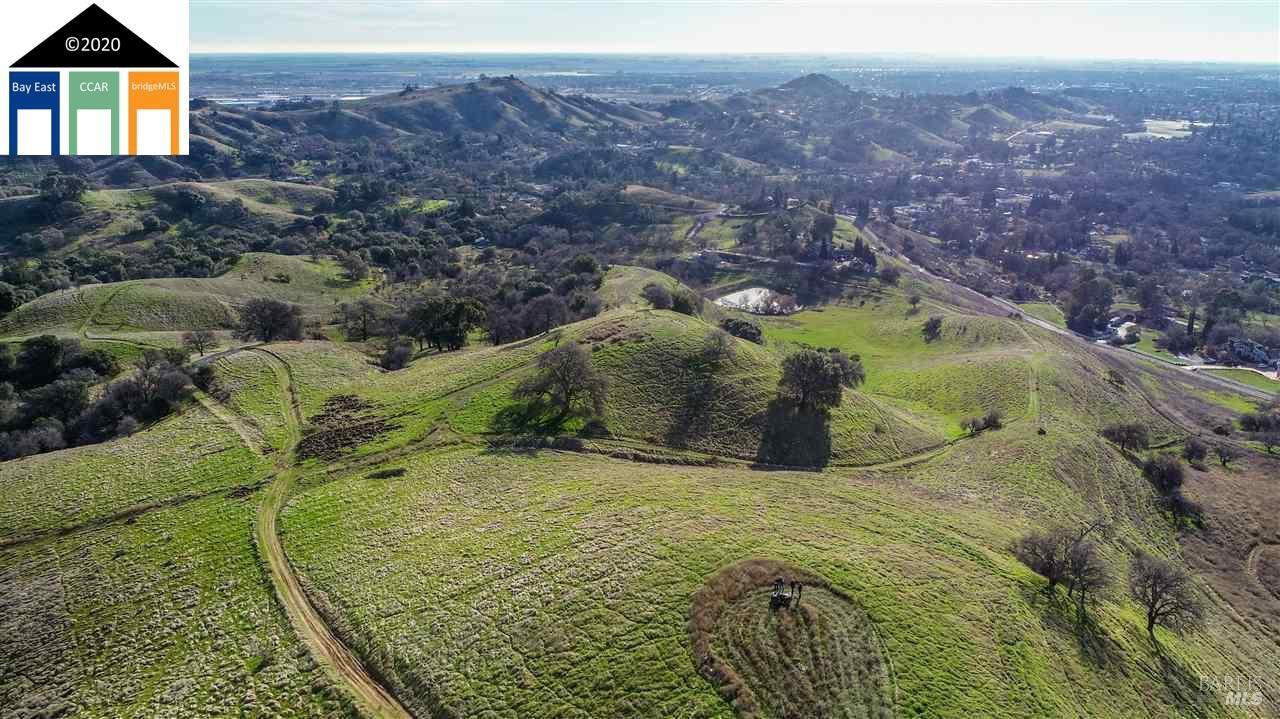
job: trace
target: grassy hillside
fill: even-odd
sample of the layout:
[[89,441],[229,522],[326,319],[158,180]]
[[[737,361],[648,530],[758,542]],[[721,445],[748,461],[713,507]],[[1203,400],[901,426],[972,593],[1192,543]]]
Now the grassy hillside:
[[631,184],[624,188],[623,196],[628,200],[637,204],[661,206],[665,208],[698,212],[706,212],[715,211],[719,206],[715,203],[646,186]]
[[353,283],[346,279],[336,262],[262,253],[247,253],[227,272],[216,278],[180,278],[130,281],[82,287],[42,296],[0,319],[0,337],[23,337],[42,333],[112,335],[151,331],[173,331],[195,328],[220,328],[232,326],[235,307],[255,297],[269,297],[301,305],[308,315],[328,320],[339,303],[366,293],[373,287],[374,279]]
[[[144,229],[143,218],[154,216],[175,224],[185,220],[200,228],[218,226],[258,232],[279,231],[301,218],[308,218],[333,206],[334,191],[323,187],[263,179],[240,179],[231,181],[140,183],[146,186],[125,189],[111,188],[90,190],[81,197],[84,214],[57,224],[69,243],[57,252],[71,254],[87,245],[119,245],[144,244],[156,237]],[[0,240],[11,242],[24,233],[37,233],[48,225],[45,210],[35,195],[0,198]],[[229,211],[230,205],[239,202],[245,211]]]
[[599,294],[605,307],[609,309],[646,309],[651,306],[643,296],[643,289],[650,284],[659,284],[673,291],[680,289],[693,291],[669,275],[649,268],[623,265],[613,265],[607,272],[605,280],[599,290]]
[[[398,694],[421,714],[435,707],[458,714],[480,705],[497,717],[572,716],[733,716],[712,685],[700,679],[685,636],[692,594],[720,568],[745,558],[774,557],[824,577],[867,611],[891,660],[896,715],[929,717],[1000,716],[1181,716],[1224,711],[1214,699],[1193,694],[1195,673],[1227,669],[1204,636],[1185,641],[1163,633],[1158,657],[1130,605],[1110,602],[1097,610],[1097,633],[1082,651],[1067,608],[1048,604],[1036,591],[1038,581],[1004,550],[1021,524],[972,502],[943,505],[895,486],[892,475],[833,476],[664,467],[553,453],[534,456],[460,450],[406,458],[393,464],[407,473],[391,481],[356,475],[308,490],[283,513],[284,541],[321,605],[365,656],[375,657]],[[1163,679],[1160,664],[1185,679]]]
[[342,691],[332,688],[323,671],[312,661],[279,609],[259,565],[256,549],[247,530],[254,514],[254,494],[240,497],[216,495],[140,515],[134,520],[0,552],[0,630],[7,639],[0,648],[0,703],[10,717],[67,716],[114,718],[126,715],[352,717]]
[[347,104],[349,111],[400,131],[415,133],[433,131],[447,134],[464,130],[487,132],[516,133],[554,129],[599,129],[609,127],[631,127],[655,123],[661,120],[660,115],[633,106],[606,102],[579,96],[572,97],[532,87],[513,77],[495,77],[465,84],[429,88],[374,97]]
[[[1230,709],[1198,677],[1244,675],[1280,697],[1275,661],[1280,594],[1272,579],[1280,534],[1271,506],[1280,494],[1278,463],[1252,452],[1229,467],[1188,470],[1187,492],[1206,509],[1202,528],[1176,528],[1140,471],[1141,457],[1121,452],[1098,434],[1111,421],[1141,422],[1157,448],[1175,449],[1196,428],[1231,421],[1231,404],[1184,371],[947,303],[948,291],[925,291],[918,310],[904,299],[923,278],[787,317],[763,318],[765,345],[734,340],[732,354],[712,361],[704,348],[713,325],[697,317],[649,309],[638,295],[646,283],[676,281],[651,270],[617,265],[605,277],[603,314],[518,343],[418,355],[405,370],[384,372],[351,345],[309,341],[243,349],[214,360],[222,391],[134,437],[0,465],[0,625],[26,639],[0,651],[21,673],[0,677],[0,701],[53,714],[64,700],[91,716],[149,714],[159,703],[212,714],[338,715],[347,704],[328,684],[345,673],[318,670],[298,639],[297,596],[270,609],[282,561],[315,612],[416,716],[626,716],[1185,717],[1267,715]],[[610,436],[559,443],[570,452],[513,446],[515,436],[556,431],[518,424],[510,394],[542,352],[570,339],[585,343],[610,386],[603,419]],[[1042,580],[1012,557],[1010,543],[1030,527],[1099,517],[1112,523],[1101,547],[1115,581],[1082,623],[1065,597],[1047,598]],[[1122,591],[1128,564],[1139,549],[1195,567],[1208,612],[1201,632],[1147,636],[1139,609]],[[861,355],[868,379],[821,423],[780,410],[775,400],[782,359],[801,345],[839,348]],[[128,326],[138,314],[112,304],[41,310],[68,327]],[[225,293],[292,258],[261,257],[247,277],[142,284],[147,292],[194,293],[180,283],[203,282]],[[769,612],[769,586],[778,572],[807,583],[801,607]],[[320,306],[334,294],[321,265],[286,287]],[[996,408],[1004,413],[1004,427],[969,437],[959,421]],[[277,528],[287,554],[274,554],[263,524],[283,504]],[[941,336],[926,343],[920,324],[932,315],[944,318]],[[69,678],[53,693],[37,691],[35,677]]]
[[182,497],[200,496],[258,483],[265,477],[266,466],[227,424],[202,406],[196,404],[142,432],[120,440],[0,463],[0,542],[61,528],[95,523]]

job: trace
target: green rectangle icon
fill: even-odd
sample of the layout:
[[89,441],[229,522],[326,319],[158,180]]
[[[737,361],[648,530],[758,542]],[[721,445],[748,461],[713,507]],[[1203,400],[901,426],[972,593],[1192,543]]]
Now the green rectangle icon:
[[67,84],[68,94],[69,147],[71,155],[119,155],[120,121],[120,95],[119,72],[71,72]]

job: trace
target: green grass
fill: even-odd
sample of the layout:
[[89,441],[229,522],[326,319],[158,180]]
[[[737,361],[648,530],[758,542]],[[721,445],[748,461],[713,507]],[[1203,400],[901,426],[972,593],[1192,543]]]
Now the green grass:
[[407,197],[401,199],[397,204],[398,207],[408,209],[419,213],[431,215],[443,212],[453,205],[451,200],[436,198],[425,198]]
[[197,404],[147,430],[125,439],[0,463],[0,538],[27,535],[63,526],[102,519],[125,511],[137,505],[166,501],[180,495],[201,494],[254,483],[265,477],[266,464],[247,449],[232,430]]
[[624,188],[623,196],[626,200],[643,205],[654,205],[695,212],[707,212],[715,210],[720,206],[716,203],[643,185],[629,185]]
[[1066,328],[1066,323],[1064,314],[1055,304],[1047,303],[1020,303],[1019,308],[1024,312],[1029,315],[1053,324],[1062,328]]
[[[281,520],[288,555],[321,593],[325,611],[342,616],[355,649],[373,660],[411,709],[423,715],[436,705],[458,714],[481,706],[492,717],[594,716],[732,717],[731,709],[695,671],[686,634],[691,595],[719,569],[746,558],[776,558],[818,574],[859,603],[880,634],[898,692],[897,716],[959,717],[1052,716],[1083,712],[1096,717],[1185,716],[1222,708],[1186,703],[1156,676],[1133,668],[1156,660],[1136,612],[1120,599],[1107,599],[1094,613],[1115,652],[1104,670],[1081,656],[1068,609],[1047,604],[1037,593],[1040,583],[1005,550],[1021,523],[962,499],[948,506],[901,489],[888,477],[663,467],[557,453],[530,455],[463,450],[417,456],[393,463],[407,474],[393,480],[355,478],[318,485],[291,501]],[[1165,653],[1187,672],[1221,670],[1203,635],[1186,641],[1161,633]]]
[[1199,394],[1210,402],[1233,412],[1242,414],[1257,411],[1258,403],[1235,393],[1204,390]]
[[276,604],[249,533],[257,496],[238,498],[215,496],[145,514],[132,521],[0,551],[0,631],[6,637],[0,659],[6,670],[0,684],[6,716],[140,717],[145,716],[273,716],[328,717],[351,716],[340,694],[331,689],[323,671],[314,665]]
[[737,246],[739,232],[743,226],[752,222],[752,220],[727,218],[715,218],[704,224],[698,236],[699,244],[704,244],[712,248],[722,250],[732,250]]
[[1238,369],[1226,369],[1222,370],[1203,370],[1210,374],[1273,393],[1280,393],[1280,382],[1250,370]]
[[665,286],[673,291],[682,290],[692,291],[674,278],[659,271],[637,266],[613,265],[608,271],[598,292],[605,307],[609,309],[623,308],[628,309],[645,309],[651,306],[643,296],[643,289],[650,284],[657,284]]
[[224,401],[228,408],[247,419],[261,434],[266,445],[278,449],[283,448],[287,435],[287,407],[282,405],[278,377],[273,362],[262,353],[246,351],[222,357],[215,361],[213,366]]
[[1138,343],[1127,346],[1132,350],[1155,357],[1164,361],[1177,365],[1184,365],[1188,364],[1185,360],[1156,346],[1155,339],[1160,335],[1156,331],[1148,328],[1142,328]]
[[[833,715],[889,691],[896,717],[1221,716],[1226,709],[1194,688],[1196,676],[1233,674],[1248,659],[1274,650],[1214,594],[1204,630],[1181,637],[1159,631],[1159,657],[1122,585],[1130,556],[1138,549],[1176,555],[1180,540],[1136,463],[1098,436],[1106,423],[1141,422],[1157,446],[1172,446],[1186,434],[1146,401],[1191,402],[1191,389],[1173,368],[1107,352],[1015,320],[966,314],[932,291],[913,313],[901,289],[868,284],[854,300],[781,318],[760,318],[767,345],[743,343],[712,373],[701,355],[710,324],[698,318],[648,309],[638,293],[651,281],[676,282],[654,271],[617,265],[605,278],[603,315],[510,345],[420,355],[404,370],[383,373],[351,345],[308,341],[237,353],[215,363],[236,428],[278,444],[289,435],[280,383],[288,376],[305,420],[312,423],[333,396],[355,395],[391,429],[358,445],[339,464],[307,459],[280,520],[283,542],[308,594],[343,638],[417,716],[554,717],[733,717],[733,709],[697,667],[690,636],[693,598],[718,572],[745,560],[776,560],[822,577],[831,590],[808,595],[824,621],[802,631],[760,610],[758,590],[734,598],[712,640],[773,716],[787,713]],[[189,715],[313,715],[343,711],[331,695],[309,689],[317,678],[276,608],[251,540],[256,483],[269,477],[275,455],[260,458],[219,414],[196,407],[125,440],[0,464],[0,540],[76,530],[0,549],[0,628],[22,640],[0,647],[0,666],[21,668],[0,679],[0,698],[31,702],[37,687],[54,686],[87,717],[151,715],[163,710]],[[604,419],[612,437],[586,441],[583,452],[505,451],[493,446],[512,392],[540,353],[570,338],[590,344],[593,365],[610,380]],[[1100,515],[1113,522],[1103,549],[1117,583],[1091,611],[1093,632],[1082,639],[1071,609],[1042,595],[1043,582],[1015,560],[1008,545],[1031,525],[1077,522]],[[861,353],[869,378],[822,422],[779,411],[775,398],[782,359],[802,343]],[[962,437],[958,420],[994,408],[1004,412],[1004,428]],[[779,457],[823,458],[825,471],[781,471]],[[779,650],[815,647],[814,665],[777,659]],[[919,328],[933,314],[944,317],[941,339],[925,343]],[[1280,686],[1274,667],[1256,666],[1264,686]],[[81,324],[116,310],[96,306],[75,316]],[[323,279],[302,278],[298,290],[330,289]],[[645,462],[606,458],[598,452],[631,453]],[[888,686],[871,680],[885,666]],[[1211,484],[1193,476],[1191,492]],[[856,686],[830,679],[858,675]]]
[[[75,335],[84,330],[93,335],[115,335],[149,331],[175,331],[196,328],[225,328],[234,324],[234,307],[250,299],[265,296],[301,305],[309,316],[328,321],[338,304],[370,292],[377,281],[375,277],[355,283],[346,279],[336,262],[326,259],[315,261],[301,257],[247,252],[238,263],[219,277],[154,279],[85,286],[44,295],[24,305],[0,320],[0,336],[17,338],[43,333]],[[289,282],[277,281],[278,276],[288,276]]]

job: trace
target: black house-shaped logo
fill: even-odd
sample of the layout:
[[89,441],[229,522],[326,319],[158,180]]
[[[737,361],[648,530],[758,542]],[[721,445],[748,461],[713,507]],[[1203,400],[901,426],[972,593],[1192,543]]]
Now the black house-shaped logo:
[[[178,66],[128,28],[119,22],[96,4],[92,4],[82,12],[10,66],[14,68],[114,68],[123,67],[146,68],[177,68]],[[86,41],[100,40],[106,38],[119,38],[118,46],[113,41],[106,48],[87,51],[79,45]]]

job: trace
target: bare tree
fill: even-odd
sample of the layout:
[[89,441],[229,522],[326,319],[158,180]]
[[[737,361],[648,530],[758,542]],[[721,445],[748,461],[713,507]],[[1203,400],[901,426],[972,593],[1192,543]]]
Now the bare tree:
[[388,324],[389,308],[385,305],[369,297],[363,297],[349,303],[343,303],[339,308],[339,319],[343,327],[344,334],[351,340],[364,341],[375,335],[381,334]]
[[1203,608],[1196,595],[1191,577],[1185,570],[1169,561],[1141,553],[1134,561],[1130,571],[1129,584],[1130,595],[1145,609],[1147,621],[1147,631],[1153,635],[1155,626],[1159,625],[1176,630],[1193,628],[1199,624],[1203,616]]
[[1258,439],[1264,446],[1268,454],[1272,453],[1273,449],[1280,445],[1280,432],[1270,432],[1259,435]]
[[190,351],[203,356],[210,350],[217,345],[217,335],[211,330],[204,329],[185,332],[181,338],[182,345]]
[[1088,594],[1106,585],[1106,573],[1096,549],[1089,537],[1096,534],[1105,535],[1109,528],[1109,523],[1103,518],[1099,517],[1075,528],[1060,526],[1044,530],[1033,530],[1016,542],[1013,549],[1015,556],[1027,566],[1048,580],[1047,592],[1051,594],[1059,583],[1068,583],[1070,596],[1076,592],[1076,587]]
[[1184,473],[1181,462],[1175,454],[1165,452],[1152,456],[1145,461],[1142,468],[1144,477],[1165,497],[1170,497],[1180,491],[1184,481]]
[[298,340],[302,339],[303,321],[301,308],[295,305],[268,298],[256,298],[248,301],[240,311],[240,323],[235,332],[235,336],[240,339],[256,339],[265,343],[281,340]]
[[1066,547],[1070,544],[1072,537],[1069,531],[1060,526],[1047,531],[1033,530],[1015,543],[1014,554],[1024,564],[1048,581],[1046,592],[1052,594],[1056,586],[1066,578]]
[[1065,574],[1069,597],[1074,596],[1077,602],[1077,614],[1083,619],[1089,599],[1107,587],[1110,582],[1110,575],[1096,543],[1091,540],[1082,537],[1070,545],[1065,556]]

